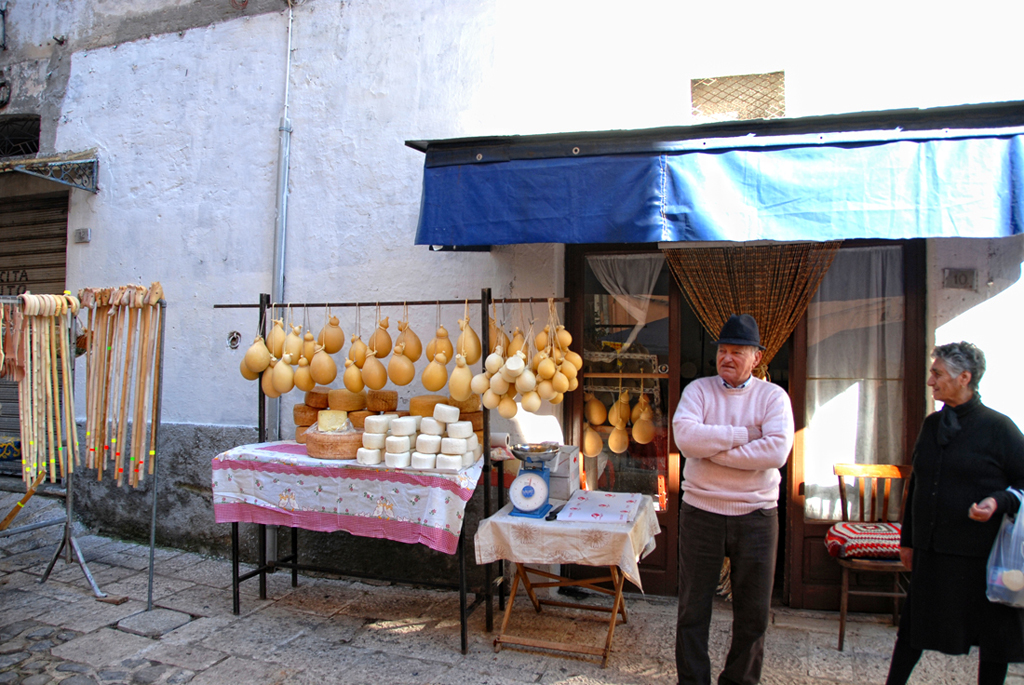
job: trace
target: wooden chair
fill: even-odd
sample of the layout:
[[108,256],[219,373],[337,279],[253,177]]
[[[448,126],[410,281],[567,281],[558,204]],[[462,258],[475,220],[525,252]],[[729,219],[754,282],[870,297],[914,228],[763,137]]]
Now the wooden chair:
[[[839,481],[843,521],[848,523],[853,521],[846,488],[848,478],[854,479],[859,495],[859,514],[857,521],[861,523],[874,523],[885,528],[894,528],[889,521],[890,501],[892,494],[892,481],[903,480],[902,496],[899,505],[897,520],[902,520],[912,466],[908,465],[864,464],[836,464],[833,470]],[[900,575],[909,571],[899,559],[847,558],[835,557],[842,570],[840,613],[840,624],[838,650],[843,651],[849,595],[893,597],[893,624],[897,625],[899,618],[899,600],[906,597],[906,586]],[[893,576],[892,591],[849,590],[850,572],[861,573],[887,573]]]

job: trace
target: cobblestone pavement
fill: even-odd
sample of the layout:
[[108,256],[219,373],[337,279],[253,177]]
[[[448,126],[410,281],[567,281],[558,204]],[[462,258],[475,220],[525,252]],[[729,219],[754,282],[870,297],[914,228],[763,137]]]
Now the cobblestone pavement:
[[[627,598],[629,621],[617,627],[607,669],[593,659],[508,647],[495,654],[481,607],[471,615],[469,654],[461,655],[457,593],[392,585],[303,577],[295,589],[284,572],[268,577],[268,600],[259,600],[255,580],[242,584],[242,615],[232,615],[229,562],[171,549],[156,550],[153,612],[145,611],[148,587],[148,547],[75,530],[90,568],[101,588],[120,604],[100,602],[91,593],[79,567],[59,560],[46,584],[38,583],[62,532],[59,526],[0,539],[0,684],[42,685],[55,682],[73,685],[120,683],[171,684],[278,683],[292,685],[325,685],[333,683],[571,684],[675,682],[674,649],[675,601],[633,594]],[[835,613],[794,611],[781,606],[774,611],[768,634],[764,684],[883,683],[895,633],[882,617],[855,615],[849,624],[846,651],[836,651],[838,625]],[[602,644],[605,631],[596,612],[551,608],[538,616],[524,599],[516,601],[509,632],[549,640]],[[911,683],[973,683],[976,679],[977,655],[953,658],[927,652]],[[712,666],[720,670],[728,646],[731,616],[727,603],[716,607],[711,632]],[[52,519],[61,512],[61,502],[36,497],[12,525]],[[19,496],[0,492],[0,515],[10,510]],[[1014,665],[1007,683],[1024,685],[1024,667]],[[607,604],[605,597],[586,601]]]

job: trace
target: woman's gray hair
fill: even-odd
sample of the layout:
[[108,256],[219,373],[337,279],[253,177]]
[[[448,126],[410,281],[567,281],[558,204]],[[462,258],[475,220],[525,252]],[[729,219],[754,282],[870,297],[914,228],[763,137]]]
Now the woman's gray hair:
[[978,390],[979,383],[986,369],[985,355],[981,349],[970,343],[963,341],[955,343],[950,343],[935,347],[931,356],[936,359],[941,359],[954,377],[965,371],[969,372],[972,376],[968,386],[974,391]]

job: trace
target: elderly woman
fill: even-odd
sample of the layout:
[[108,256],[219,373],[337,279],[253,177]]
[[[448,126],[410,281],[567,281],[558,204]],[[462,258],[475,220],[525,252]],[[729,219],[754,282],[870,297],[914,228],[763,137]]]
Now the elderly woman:
[[977,388],[986,367],[983,351],[970,343],[962,342],[935,347],[928,383],[935,399],[945,406],[925,419],[914,450],[913,465],[901,536],[901,559],[912,572],[910,590],[902,615],[886,685],[901,685],[907,681],[924,648],[951,654],[966,654],[974,644],[979,647],[978,684],[1004,683],[1008,662],[1024,661],[1024,611],[986,600],[986,564],[1004,513],[1016,513],[1020,502],[1006,487],[1024,488],[1024,437],[1011,419],[983,405]]

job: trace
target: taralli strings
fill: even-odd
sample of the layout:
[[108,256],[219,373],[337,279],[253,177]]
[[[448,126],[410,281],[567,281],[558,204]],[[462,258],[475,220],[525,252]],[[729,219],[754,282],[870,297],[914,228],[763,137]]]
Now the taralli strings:
[[159,281],[147,288],[135,285],[102,289],[84,289],[78,292],[81,305],[88,313],[86,392],[86,425],[85,466],[97,470],[97,479],[101,481],[106,473],[120,485],[128,483],[136,487],[155,467],[155,430],[159,378],[158,371],[161,361],[159,333],[163,308],[159,304],[164,295]]

